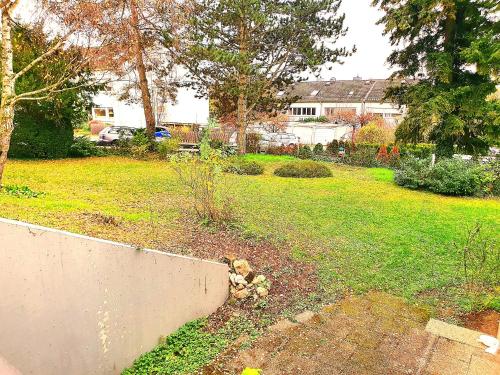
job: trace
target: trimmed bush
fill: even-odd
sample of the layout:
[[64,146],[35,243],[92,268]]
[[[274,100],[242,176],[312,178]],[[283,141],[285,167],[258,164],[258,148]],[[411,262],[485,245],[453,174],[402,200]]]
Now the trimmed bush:
[[428,159],[419,159],[412,157],[407,158],[403,159],[398,169],[396,170],[394,179],[398,185],[412,189],[424,189],[427,185],[427,179],[430,172],[430,167],[431,161]]
[[273,173],[277,176],[283,177],[304,178],[320,178],[331,177],[332,173],[330,169],[325,165],[314,161],[292,161],[294,162],[289,162],[276,169]]
[[320,155],[324,153],[324,149],[323,144],[319,143],[317,143],[314,147],[313,151],[314,155]]
[[303,145],[305,146],[301,146],[298,153],[298,157],[301,159],[311,159],[313,156],[313,152],[309,146],[307,145]]
[[437,162],[434,167],[430,166],[430,159],[405,158],[402,162],[395,174],[395,182],[399,185],[413,189],[425,189],[439,194],[457,196],[482,196],[493,193],[492,191],[495,180],[493,173],[489,172],[484,166],[474,162],[457,159],[443,159]]
[[[58,119],[56,114],[54,114],[56,106],[52,101],[40,104],[36,103],[23,103],[16,112],[14,117],[15,127],[12,135],[11,146],[9,152],[9,156],[15,158],[37,158],[46,159],[63,158],[67,156],[73,141],[73,125],[70,118],[73,114],[68,114],[69,118]],[[56,111],[62,111],[60,108]]]
[[428,186],[429,190],[439,194],[459,196],[485,196],[488,192],[488,187],[493,181],[492,175],[486,172],[484,166],[473,162],[465,161],[458,159],[441,159],[431,170],[428,176]]
[[332,140],[332,142],[328,143],[326,147],[327,154],[328,153],[332,155],[337,156],[339,151],[339,141],[337,140]]
[[225,172],[230,173],[241,175],[262,175],[264,172],[264,167],[262,164],[255,161],[250,161],[237,159],[227,165],[224,169]]
[[77,157],[77,158],[81,157],[102,156],[106,153],[101,149],[93,142],[86,136],[81,136],[79,137],[75,137],[73,142],[69,149],[68,156],[71,157]]

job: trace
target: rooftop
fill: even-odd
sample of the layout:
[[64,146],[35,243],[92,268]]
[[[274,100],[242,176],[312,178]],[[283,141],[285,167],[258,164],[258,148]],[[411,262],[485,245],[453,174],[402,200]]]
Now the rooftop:
[[367,102],[378,103],[383,102],[385,91],[392,85],[398,85],[402,81],[395,81],[387,79],[374,79],[364,80],[356,79],[354,80],[341,80],[319,81],[305,81],[294,84],[289,93],[292,96],[297,96],[301,98],[298,102],[304,103],[330,102],[335,103],[348,103]]

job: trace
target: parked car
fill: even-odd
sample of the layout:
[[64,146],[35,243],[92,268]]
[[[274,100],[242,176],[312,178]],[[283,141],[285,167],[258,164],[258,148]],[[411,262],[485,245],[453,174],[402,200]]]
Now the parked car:
[[116,145],[120,139],[131,139],[137,131],[138,129],[130,127],[120,126],[112,126],[103,129],[99,134],[99,138],[98,142],[103,145]]
[[[131,127],[119,126],[113,126],[103,129],[99,134],[99,143],[103,145],[116,145],[119,140],[122,139],[126,140],[132,138],[136,132],[144,129],[139,129]],[[171,138],[171,134],[167,127],[161,126],[157,126],[155,129],[155,137],[156,141],[160,141],[166,138]]]
[[157,141],[166,138],[171,138],[172,136],[168,128],[163,126],[157,126],[155,130],[155,136]]
[[295,134],[291,133],[266,133],[268,134],[263,134],[261,139],[259,142],[259,147],[262,152],[267,151],[271,147],[291,146],[299,144],[299,138]]

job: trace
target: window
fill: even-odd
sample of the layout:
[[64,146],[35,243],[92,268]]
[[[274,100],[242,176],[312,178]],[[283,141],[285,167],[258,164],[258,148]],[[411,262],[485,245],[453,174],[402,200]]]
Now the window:
[[292,115],[297,116],[316,116],[316,108],[312,107],[304,107],[302,108],[292,108]]
[[93,108],[93,115],[95,119],[113,119],[114,117],[114,109],[110,107],[97,107]]
[[106,117],[106,109],[102,108],[95,108],[94,111],[95,117]]
[[348,107],[326,107],[325,110],[325,115],[328,116],[333,116],[337,115],[341,113],[347,113],[356,114],[356,108]]

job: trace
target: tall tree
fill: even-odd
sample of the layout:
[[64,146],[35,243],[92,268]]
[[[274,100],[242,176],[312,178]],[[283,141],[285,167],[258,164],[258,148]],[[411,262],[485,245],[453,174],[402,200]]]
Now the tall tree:
[[186,47],[181,56],[181,62],[187,67],[194,78],[193,85],[202,94],[210,93],[211,97],[222,98],[221,102],[228,103],[228,112],[236,112],[238,133],[238,145],[241,153],[245,153],[245,133],[248,122],[248,114],[253,111],[262,112],[286,106],[289,99],[286,95],[276,95],[281,91],[285,92],[288,85],[301,79],[301,73],[318,71],[323,64],[336,62],[342,57],[351,53],[344,48],[335,47],[335,43],[340,36],[345,35],[344,16],[337,14],[342,0],[201,0],[195,2],[187,34]]
[[378,23],[385,24],[385,33],[390,35],[391,43],[395,48],[388,60],[391,65],[400,68],[396,74],[402,77],[416,77],[421,73],[418,81],[390,89],[387,94],[399,102],[408,106],[408,114],[397,130],[397,138],[409,142],[436,142],[438,155],[451,156],[456,145],[463,152],[478,154],[486,150],[492,138],[500,136],[499,100],[487,100],[488,96],[495,91],[500,64],[500,25],[496,16],[500,8],[498,1],[492,0],[374,0],[373,4],[386,13]]
[[[176,92],[177,84],[172,77],[174,65],[169,49],[164,48],[160,41],[167,37],[173,41],[172,35],[182,22],[179,9],[188,10],[181,0],[108,0],[107,4],[112,4],[116,11],[99,26],[101,35],[108,35],[108,39],[112,40],[114,45],[110,46],[108,54],[112,54],[112,59],[107,59],[108,65],[104,64],[105,70],[110,70],[121,82],[128,80],[129,84],[123,86],[119,93],[122,99],[141,102],[143,109],[146,125],[146,133],[152,141],[154,137],[156,123],[153,93],[153,86],[163,100],[174,99]],[[141,95],[132,95],[134,91],[138,91]]]

